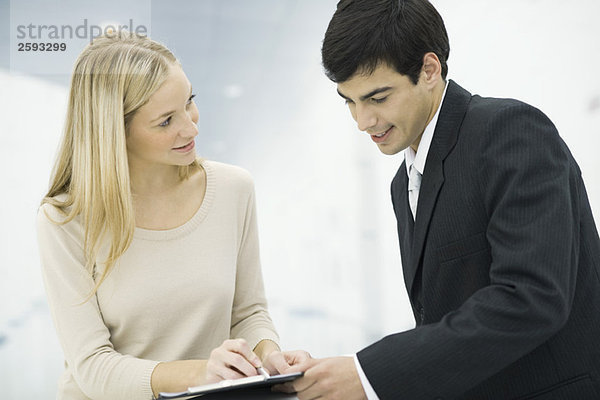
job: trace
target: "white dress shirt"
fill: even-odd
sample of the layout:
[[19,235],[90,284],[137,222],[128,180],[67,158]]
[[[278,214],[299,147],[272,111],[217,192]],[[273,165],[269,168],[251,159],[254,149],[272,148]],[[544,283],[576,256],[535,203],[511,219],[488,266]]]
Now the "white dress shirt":
[[406,164],[406,168],[407,176],[410,176],[410,170],[413,165],[420,174],[423,175],[426,160],[433,137],[439,114],[447,88],[447,83],[446,83],[441,102],[437,110],[432,119],[426,127],[421,138],[417,151],[416,153],[410,146],[406,148],[404,152]]

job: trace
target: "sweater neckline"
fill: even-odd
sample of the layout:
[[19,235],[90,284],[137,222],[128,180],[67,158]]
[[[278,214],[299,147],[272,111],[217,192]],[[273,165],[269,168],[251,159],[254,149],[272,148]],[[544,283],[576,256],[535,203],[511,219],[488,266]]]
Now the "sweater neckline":
[[198,226],[205,218],[209,212],[213,202],[216,185],[213,166],[208,161],[200,159],[199,161],[206,174],[206,187],[204,197],[200,206],[194,215],[190,219],[180,226],[171,229],[163,230],[153,230],[136,227],[134,231],[134,239],[153,240],[171,240],[179,238],[188,234],[195,230]]

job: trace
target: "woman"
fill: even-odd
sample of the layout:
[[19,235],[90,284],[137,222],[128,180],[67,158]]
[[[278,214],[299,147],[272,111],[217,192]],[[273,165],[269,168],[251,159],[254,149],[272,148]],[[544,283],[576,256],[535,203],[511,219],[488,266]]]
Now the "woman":
[[253,375],[263,363],[272,373],[287,366],[277,344],[278,337],[267,310],[260,268],[253,182],[247,172],[239,168],[197,158],[194,150],[198,116],[190,84],[178,61],[167,48],[145,37],[121,32],[97,38],[79,56],[73,73],[64,135],[49,189],[39,210],[37,224],[43,275],[53,320],[65,355],[65,370],[59,385],[59,399],[149,399],[161,392],[179,391],[208,382]]

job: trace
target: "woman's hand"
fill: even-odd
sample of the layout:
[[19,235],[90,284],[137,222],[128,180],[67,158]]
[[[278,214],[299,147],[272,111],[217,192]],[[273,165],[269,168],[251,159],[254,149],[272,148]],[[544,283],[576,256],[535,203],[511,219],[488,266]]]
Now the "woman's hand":
[[250,348],[247,342],[243,339],[230,339],[224,341],[222,345],[212,351],[206,365],[206,383],[212,383],[220,381],[224,379],[235,379],[257,375],[257,368],[262,366],[261,360]]
[[[270,371],[277,371],[277,374],[282,374],[296,372],[304,372],[306,368],[303,368],[312,358],[308,352],[300,350],[290,351],[280,352],[278,351],[270,353],[264,363],[266,368]],[[296,381],[275,385],[272,390],[287,393],[294,393],[297,391],[292,384]]]
[[308,352],[300,350],[295,351],[287,351],[283,352],[279,351],[274,351],[270,353],[264,363],[265,368],[273,375],[286,373],[288,369],[295,365],[298,365],[312,358]]

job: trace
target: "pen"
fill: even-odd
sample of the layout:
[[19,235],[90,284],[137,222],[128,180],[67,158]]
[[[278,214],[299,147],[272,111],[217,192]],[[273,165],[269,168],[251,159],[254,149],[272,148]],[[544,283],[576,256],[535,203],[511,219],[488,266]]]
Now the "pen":
[[266,378],[270,378],[270,376],[263,367],[258,367],[257,370],[257,372],[261,375]]

